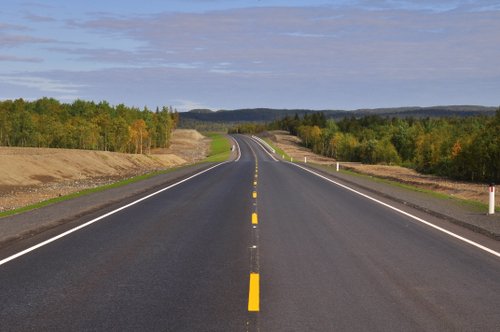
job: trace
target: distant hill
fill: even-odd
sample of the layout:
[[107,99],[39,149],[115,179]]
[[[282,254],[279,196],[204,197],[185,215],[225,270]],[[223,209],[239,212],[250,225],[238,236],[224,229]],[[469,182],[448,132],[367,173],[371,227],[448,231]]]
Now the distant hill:
[[357,117],[361,117],[369,115],[378,115],[384,117],[412,117],[416,118],[431,117],[469,116],[478,115],[494,115],[498,108],[494,107],[463,105],[454,105],[450,106],[414,107],[387,108],[367,109],[360,109],[351,111],[339,110],[320,110],[298,109],[279,109],[261,108],[211,111],[207,109],[196,109],[188,112],[180,113],[181,127],[183,123],[202,122],[236,123],[243,122],[268,122],[288,116],[293,116],[297,113],[301,118],[305,114],[317,112],[323,112],[327,118],[338,119],[352,116]]
[[498,108],[494,107],[463,105],[452,105],[450,106],[413,107],[390,108],[368,109],[360,109],[352,112],[358,117],[368,115],[377,115],[385,117],[413,117],[417,118],[430,117],[449,117],[456,116],[461,117],[479,115],[494,115]]
[[[201,121],[222,122],[267,122],[282,118],[288,115],[293,116],[296,114],[302,116],[307,113],[318,112],[318,111],[299,109],[280,109],[258,108],[254,109],[221,110],[214,112],[205,110],[201,112],[198,110],[193,110],[188,112],[180,113],[179,112],[181,119],[189,119]],[[334,112],[332,111],[322,111],[325,112]]]
[[210,114],[215,112],[209,109],[193,109],[189,111],[189,113],[202,114]]

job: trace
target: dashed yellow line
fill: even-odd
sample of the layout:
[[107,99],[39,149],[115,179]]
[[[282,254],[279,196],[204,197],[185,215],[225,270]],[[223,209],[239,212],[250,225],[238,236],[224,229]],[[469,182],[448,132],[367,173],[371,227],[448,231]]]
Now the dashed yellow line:
[[254,312],[258,312],[260,309],[260,278],[258,273],[251,273],[250,275],[249,292],[248,307],[248,311]]
[[[250,273],[249,287],[248,304],[248,312],[260,312],[260,277],[258,271],[258,264],[257,267],[251,267],[250,271],[254,271]],[[252,197],[256,200],[252,203],[256,208],[257,202],[257,190],[258,168],[258,164],[257,157],[252,149],[255,159],[255,170],[253,183],[254,189],[252,192]],[[256,209],[255,212],[252,213],[251,218],[252,225],[257,225],[258,223],[258,217]],[[258,250],[256,244],[251,248]],[[258,226],[253,226],[254,230]],[[256,263],[253,261],[252,266]]]
[[258,225],[258,217],[257,213],[252,213],[252,224],[256,225],[257,223]]

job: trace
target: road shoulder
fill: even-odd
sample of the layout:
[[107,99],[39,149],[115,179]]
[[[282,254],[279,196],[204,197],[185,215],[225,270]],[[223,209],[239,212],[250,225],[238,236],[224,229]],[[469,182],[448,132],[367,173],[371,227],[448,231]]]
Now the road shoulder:
[[426,213],[481,234],[485,235],[500,242],[500,215],[487,215],[485,211],[481,211],[465,205],[455,200],[434,196],[430,194],[416,191],[389,184],[387,181],[376,181],[373,177],[365,176],[354,176],[350,174],[342,172],[336,172],[335,168],[327,166],[308,163],[307,165],[301,164],[322,174],[354,188],[370,192],[382,197]]

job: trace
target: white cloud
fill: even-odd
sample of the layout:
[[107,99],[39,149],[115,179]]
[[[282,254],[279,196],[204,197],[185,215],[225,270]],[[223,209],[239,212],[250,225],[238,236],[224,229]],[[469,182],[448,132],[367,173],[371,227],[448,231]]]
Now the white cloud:
[[172,101],[175,103],[171,106],[176,109],[180,112],[183,112],[188,111],[194,109],[210,109],[210,108],[199,102],[190,100],[182,99],[177,99]]
[[58,95],[60,96],[56,96],[55,99],[66,102],[71,102],[77,99],[81,99],[81,96],[77,95]]
[[307,33],[299,32],[292,32],[290,33],[283,33],[283,35],[294,37],[309,38],[323,38],[328,37],[328,35],[322,34]]
[[53,17],[40,15],[29,13],[27,13],[24,17],[28,20],[32,22],[40,23],[43,22],[54,22],[55,20]]
[[[336,5],[292,7],[283,0],[280,7],[263,6],[227,10],[177,13],[156,11],[151,14],[118,13],[82,16],[75,12],[74,16],[63,18],[55,11],[56,24],[40,23],[33,33],[18,32],[11,35],[10,30],[22,30],[20,26],[0,25],[0,47],[12,47],[8,55],[27,61],[29,56],[44,56],[41,64],[11,63],[0,71],[2,95],[36,95],[40,90],[69,99],[77,95],[90,99],[153,106],[174,100],[177,109],[186,110],[211,105],[218,108],[244,107],[257,104],[261,106],[314,107],[348,105],[352,107],[439,103],[467,102],[486,103],[498,99],[500,77],[500,12],[494,10],[494,1],[446,0],[438,3],[434,1],[386,0],[335,1]],[[79,40],[78,46],[64,45],[59,41],[51,41],[48,37]],[[36,20],[44,21],[44,17],[31,17],[30,27],[37,25]],[[424,89],[435,99],[421,100]],[[450,11],[444,9],[454,4],[458,9]],[[492,11],[476,11],[489,5]],[[65,30],[58,27],[64,22],[68,23]]]
[[0,35],[0,47],[12,47],[21,45],[26,44],[33,44],[48,43],[52,43],[56,41],[54,39],[44,38],[35,37],[26,35]]
[[229,74],[236,73],[237,71],[229,69],[213,68],[214,69],[210,69],[209,72],[217,74]]
[[0,76],[0,83],[15,85],[24,87],[37,89],[42,92],[57,93],[68,95],[75,95],[79,92],[79,88],[83,87],[83,85],[78,85],[70,83],[64,83],[60,81],[54,80],[48,78],[29,76]]
[[[411,79],[425,75],[428,67],[436,68],[432,76],[441,78],[456,77],[463,74],[478,77],[484,74],[500,74],[498,63],[500,19],[500,13],[443,12],[414,11],[404,10],[418,5],[417,1],[401,1],[398,6],[379,1],[363,1],[365,5],[372,5],[387,9],[373,12],[357,8],[307,7],[295,8],[287,7],[238,9],[200,13],[161,13],[148,16],[142,15],[131,17],[118,16],[79,22],[74,25],[93,33],[112,35],[143,42],[147,46],[142,50],[138,50],[132,58],[139,66],[144,64],[140,59],[151,59],[147,64],[173,68],[205,70],[214,74],[233,75],[267,72],[286,77],[294,76],[302,79],[324,77],[339,79],[352,79],[353,68],[364,77]],[[105,59],[105,52],[96,52],[94,60]],[[431,6],[431,1],[426,1],[420,8]],[[465,71],[455,68],[472,68]]]
[[0,54],[0,62],[4,61],[5,62],[42,62],[43,60],[42,58],[34,57],[22,57],[18,56],[4,55]]

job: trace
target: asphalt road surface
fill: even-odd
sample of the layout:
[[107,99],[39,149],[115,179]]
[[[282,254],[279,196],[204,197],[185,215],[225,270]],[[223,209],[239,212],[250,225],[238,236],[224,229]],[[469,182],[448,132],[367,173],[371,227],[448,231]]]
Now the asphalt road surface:
[[[242,155],[238,161],[224,163],[186,181],[98,220],[92,219],[89,225],[13,259],[8,247],[0,252],[0,330],[121,331],[129,330],[162,331],[500,331],[500,260],[497,248],[489,252],[428,226],[413,218],[330,182],[289,163],[275,160],[249,137],[236,136]],[[32,240],[15,244],[21,250],[37,244]]]

